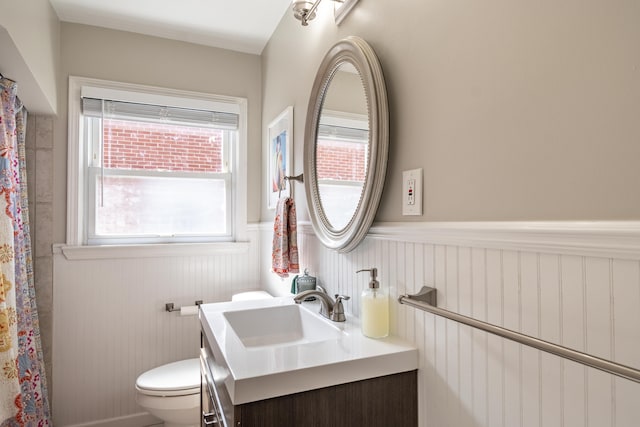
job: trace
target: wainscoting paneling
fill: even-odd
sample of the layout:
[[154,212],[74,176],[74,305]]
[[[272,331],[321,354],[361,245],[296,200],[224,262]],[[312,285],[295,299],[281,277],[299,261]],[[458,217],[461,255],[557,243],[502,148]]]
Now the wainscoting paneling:
[[[438,288],[438,306],[634,367],[640,368],[640,256],[637,224],[520,224],[509,223],[506,227],[468,224],[443,227],[406,224],[373,228],[372,232],[356,250],[344,255],[322,248],[309,226],[300,226],[301,267],[307,266],[329,292],[351,295],[345,309],[359,317],[360,293],[368,283],[368,275],[354,273],[360,268],[378,267],[380,283],[391,292],[391,332],[413,342],[420,349],[419,392],[419,422],[421,427],[504,427],[527,426],[550,427],[636,427],[640,418],[640,385],[403,305],[397,302],[398,295],[416,292],[424,284]],[[264,279],[274,293],[288,291],[288,284],[266,272]],[[270,239],[266,225],[263,229],[263,241]]]
[[61,248],[54,255],[54,327],[53,374],[54,378],[53,403],[54,424],[61,426],[90,424],[110,425],[116,422],[122,427],[132,426],[145,417],[133,416],[142,412],[135,402],[135,381],[138,375],[151,368],[169,362],[198,356],[200,330],[197,316],[185,316],[165,311],[165,303],[172,302],[178,307],[192,304],[201,298],[205,303],[228,300],[233,293],[259,288],[259,248],[257,244],[258,232],[249,232],[250,242],[241,246],[242,250],[229,253],[195,253],[191,249],[187,255],[171,254],[149,256],[111,257],[84,257],[79,251],[67,250],[76,259],[67,259]]
[[[438,288],[439,306],[631,366],[640,367],[640,243],[637,233],[616,225],[598,228],[526,226],[458,227],[453,230],[432,225],[377,226],[355,251],[342,255],[322,248],[308,225],[300,224],[301,268],[308,267],[330,293],[343,293],[353,298],[344,304],[351,316],[359,316],[360,293],[367,285],[368,273],[355,274],[355,270],[377,266],[381,283],[391,292],[391,332],[412,341],[420,350],[418,383],[419,399],[419,423],[421,427],[478,427],[549,426],[633,427],[640,418],[640,384],[636,384],[397,303],[398,295],[416,292],[424,283]],[[130,419],[141,412],[135,403],[134,380],[141,372],[159,364],[197,355],[198,319],[164,312],[164,303],[189,304],[200,298],[208,302],[230,299],[231,294],[261,286],[277,296],[289,293],[291,278],[282,279],[270,272],[272,224],[265,224],[249,232],[251,243],[243,253],[108,259],[68,259],[58,251],[54,257],[54,422],[61,426]]]

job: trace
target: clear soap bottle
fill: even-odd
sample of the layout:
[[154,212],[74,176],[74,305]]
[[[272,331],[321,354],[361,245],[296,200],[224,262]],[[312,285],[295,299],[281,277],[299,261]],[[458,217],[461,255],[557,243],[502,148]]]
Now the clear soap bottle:
[[372,338],[383,338],[389,335],[389,307],[388,296],[381,287],[377,279],[377,268],[357,270],[357,272],[370,271],[370,279],[368,287],[361,293],[361,323],[362,333],[366,336]]

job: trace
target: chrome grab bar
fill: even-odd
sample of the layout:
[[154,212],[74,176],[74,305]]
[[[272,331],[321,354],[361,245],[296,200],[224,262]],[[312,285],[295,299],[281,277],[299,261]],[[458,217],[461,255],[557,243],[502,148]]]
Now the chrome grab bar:
[[640,370],[608,360],[562,346],[511,330],[443,309],[437,307],[436,295],[437,289],[423,286],[419,293],[412,295],[403,295],[398,298],[399,303],[411,306],[431,313],[502,337],[582,364],[629,380],[640,383]]

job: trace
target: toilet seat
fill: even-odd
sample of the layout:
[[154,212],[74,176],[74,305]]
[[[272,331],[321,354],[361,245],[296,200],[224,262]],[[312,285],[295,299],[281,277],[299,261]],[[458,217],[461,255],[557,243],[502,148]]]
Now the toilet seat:
[[138,377],[135,385],[136,389],[142,394],[150,396],[160,396],[167,397],[191,395],[200,393],[200,364],[198,358],[194,358],[171,363],[163,365],[145,372]]

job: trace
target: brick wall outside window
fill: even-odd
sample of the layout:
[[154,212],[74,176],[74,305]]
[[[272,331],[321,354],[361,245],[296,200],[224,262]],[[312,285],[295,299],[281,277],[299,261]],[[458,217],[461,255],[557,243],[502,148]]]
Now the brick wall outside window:
[[104,168],[174,171],[203,172],[216,173],[223,171],[222,158],[222,137],[223,131],[215,129],[117,120],[104,120]]
[[[216,129],[116,120],[104,120],[104,164],[106,168],[125,169],[203,172],[222,172],[222,131]],[[364,181],[365,175],[366,144],[324,140],[317,145],[318,173],[320,179],[329,179],[355,181]]]

